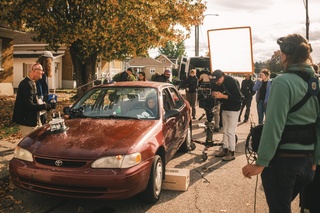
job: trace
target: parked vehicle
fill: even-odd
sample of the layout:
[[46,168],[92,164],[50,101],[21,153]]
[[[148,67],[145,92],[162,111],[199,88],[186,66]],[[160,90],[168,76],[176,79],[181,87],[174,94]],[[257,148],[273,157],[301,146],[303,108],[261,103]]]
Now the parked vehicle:
[[[139,194],[144,201],[154,203],[160,198],[162,183],[165,176],[165,166],[179,149],[186,151],[190,150],[191,140],[191,117],[189,104],[180,94],[173,85],[167,83],[149,82],[121,82],[94,87],[90,90],[72,106],[64,109],[66,115],[65,119],[57,118],[27,136],[19,143],[14,152],[14,157],[10,162],[9,169],[13,182],[18,187],[36,192],[60,196],[80,198],[124,199]],[[152,97],[154,101],[155,108],[149,109],[147,102]]]
[[210,70],[210,57],[196,56],[198,57],[192,57],[188,58],[184,57],[182,58],[180,63],[178,76],[180,80],[181,84],[180,83],[180,88],[184,88],[185,87],[184,82],[189,75],[189,71],[190,73],[191,69],[195,69],[197,70],[196,74],[199,79],[200,73],[200,71],[205,70]]

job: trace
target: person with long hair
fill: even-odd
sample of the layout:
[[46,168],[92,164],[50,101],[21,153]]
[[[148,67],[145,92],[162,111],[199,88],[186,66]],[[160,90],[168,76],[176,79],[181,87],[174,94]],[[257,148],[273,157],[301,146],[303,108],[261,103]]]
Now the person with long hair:
[[[43,71],[42,78],[41,78],[36,82],[37,92],[38,98],[43,102],[48,102],[47,98],[49,93],[48,78],[48,77],[52,77],[52,70],[53,54],[49,51],[44,51],[39,58],[38,57],[37,63],[41,64],[43,68]],[[41,114],[40,119],[42,124],[45,124],[47,119],[47,115],[45,111],[44,110]]]
[[[265,121],[261,136],[260,143],[257,153],[257,159],[255,164],[248,164],[242,168],[242,172],[245,177],[250,178],[255,175],[261,174],[262,183],[269,208],[269,212],[274,212],[291,213],[291,203],[307,184],[311,182],[314,177],[315,166],[320,164],[320,109],[318,99],[315,95],[311,95],[304,101],[302,106],[296,111],[290,110],[298,103],[304,99],[311,89],[317,89],[313,82],[311,85],[305,80],[303,76],[308,77],[305,79],[315,79],[315,74],[312,67],[311,46],[307,39],[298,34],[289,34],[288,36],[282,37],[277,40],[281,51],[281,59],[283,67],[283,74],[274,79],[270,91]],[[318,82],[317,78],[314,83]]]
[[141,71],[139,72],[138,73],[138,81],[148,81],[146,80],[146,76],[145,72]]

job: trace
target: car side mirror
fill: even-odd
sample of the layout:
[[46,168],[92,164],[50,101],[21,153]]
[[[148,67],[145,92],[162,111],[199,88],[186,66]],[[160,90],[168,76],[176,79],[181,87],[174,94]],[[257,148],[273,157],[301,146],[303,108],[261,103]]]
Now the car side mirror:
[[69,115],[70,113],[69,114],[70,108],[69,106],[65,107],[64,106],[63,111],[64,115]]
[[180,112],[176,109],[171,109],[166,112],[164,118],[165,116],[165,119],[178,116]]

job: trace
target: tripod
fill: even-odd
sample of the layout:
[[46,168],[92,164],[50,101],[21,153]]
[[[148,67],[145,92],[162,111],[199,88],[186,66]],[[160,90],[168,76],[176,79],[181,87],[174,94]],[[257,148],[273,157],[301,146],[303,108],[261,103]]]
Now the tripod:
[[222,144],[221,142],[219,143],[214,142],[213,138],[214,126],[214,122],[212,122],[214,115],[214,113],[220,113],[216,111],[218,110],[216,106],[212,108],[203,108],[205,109],[205,113],[198,119],[201,120],[206,114],[207,120],[205,123],[205,127],[206,137],[205,142],[197,140],[192,139],[193,142],[196,143],[203,145],[204,145],[204,149],[202,152],[202,158],[205,162],[206,161],[208,157],[206,152],[210,147],[215,146],[221,146]]

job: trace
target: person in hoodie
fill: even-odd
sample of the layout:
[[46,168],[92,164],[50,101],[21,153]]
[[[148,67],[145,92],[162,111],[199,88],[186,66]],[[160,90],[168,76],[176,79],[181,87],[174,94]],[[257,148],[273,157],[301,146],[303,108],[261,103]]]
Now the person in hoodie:
[[306,95],[309,89],[316,89],[313,84],[308,83],[300,76],[315,77],[314,71],[312,67],[311,46],[307,39],[298,34],[290,34],[277,40],[281,50],[280,54],[283,67],[284,67],[283,74],[274,79],[271,87],[265,121],[261,136],[260,143],[257,153],[257,159],[255,164],[248,164],[242,168],[242,172],[245,177],[250,178],[261,173],[261,178],[264,189],[265,195],[269,208],[269,212],[278,212],[287,213],[291,212],[291,203],[307,184],[311,182],[314,177],[315,166],[320,164],[320,109],[318,99],[315,95],[310,96],[302,106],[296,111],[290,112],[291,108],[301,101]]
[[194,69],[192,69],[189,74],[188,78],[186,80],[186,98],[190,105],[192,109],[192,118],[195,119],[196,119],[196,110],[197,94],[198,79],[196,76],[196,70]]

